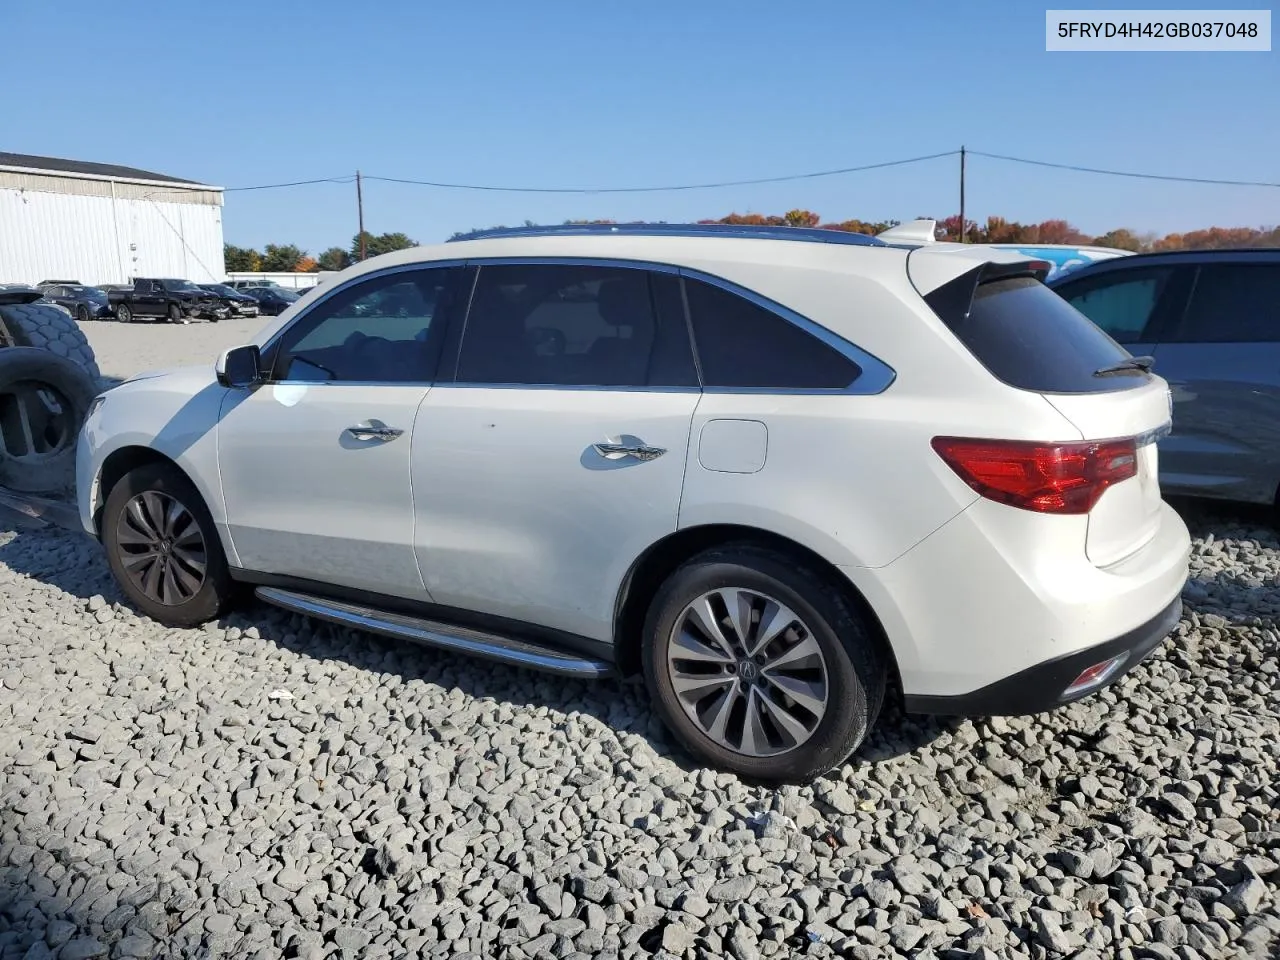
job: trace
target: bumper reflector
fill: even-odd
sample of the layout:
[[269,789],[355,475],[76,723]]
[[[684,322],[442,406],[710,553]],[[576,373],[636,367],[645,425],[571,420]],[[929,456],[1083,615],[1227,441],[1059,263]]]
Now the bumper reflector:
[[1114,676],[1130,655],[1126,652],[1104,661],[1093,665],[1082,671],[1072,683],[1061,693],[1061,699],[1066,700],[1101,686]]

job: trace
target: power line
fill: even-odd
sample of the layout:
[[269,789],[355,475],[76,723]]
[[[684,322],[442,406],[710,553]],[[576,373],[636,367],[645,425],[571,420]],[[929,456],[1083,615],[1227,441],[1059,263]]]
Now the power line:
[[503,192],[557,194],[596,194],[670,192],[786,182],[826,177],[909,164],[957,155],[958,149],[929,155],[843,168],[782,176],[741,180],[679,185],[600,188],[566,188],[501,186],[439,182],[422,180],[364,175],[363,179],[393,183],[424,186],[446,189]]
[[969,154],[986,158],[1072,171],[1141,179],[1204,184],[1280,188],[1280,183],[1174,176],[1112,170],[1022,158],[973,150],[968,150]]
[[346,177],[325,178],[290,182],[236,187],[230,187],[224,188],[224,192],[238,192],[282,188],[324,183],[348,184],[354,182],[355,176],[344,176]]

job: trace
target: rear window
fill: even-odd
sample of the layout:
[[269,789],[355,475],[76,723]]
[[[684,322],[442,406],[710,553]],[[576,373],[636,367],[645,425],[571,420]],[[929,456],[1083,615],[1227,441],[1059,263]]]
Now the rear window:
[[1150,377],[1139,369],[1117,375],[1099,376],[1095,372],[1127,360],[1131,355],[1081,313],[1034,277],[1014,276],[978,284],[967,317],[941,317],[978,360],[997,378],[1015,388],[1044,393],[1090,393],[1115,391],[1144,385]]

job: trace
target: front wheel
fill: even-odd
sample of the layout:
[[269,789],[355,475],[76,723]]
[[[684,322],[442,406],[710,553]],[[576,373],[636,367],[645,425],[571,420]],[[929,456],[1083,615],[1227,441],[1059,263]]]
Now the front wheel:
[[176,304],[170,304],[167,310],[169,322],[174,323],[184,323],[181,308]]
[[647,687],[667,726],[691,754],[759,783],[807,783],[846,759],[861,743],[877,717],[884,695],[887,674],[876,636],[829,579],[773,552],[745,544],[704,552],[677,569],[661,587],[650,608],[644,632],[643,663]]
[[171,627],[191,627],[218,617],[229,606],[235,589],[213,520],[197,489],[181,471],[170,465],[154,464],[137,468],[124,476],[109,492],[101,516],[101,537],[113,576],[132,604],[152,619]]
[[125,304],[119,304],[116,308],[116,318],[118,322],[127,324],[132,322],[133,316],[130,308]]
[[90,315],[87,307],[81,304],[77,309],[77,318],[80,323],[84,324],[90,322]]

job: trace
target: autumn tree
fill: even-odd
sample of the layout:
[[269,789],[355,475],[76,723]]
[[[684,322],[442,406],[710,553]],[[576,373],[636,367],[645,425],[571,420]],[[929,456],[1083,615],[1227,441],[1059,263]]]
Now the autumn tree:
[[251,248],[243,248],[229,244],[224,244],[224,271],[229,272],[255,272],[261,270],[261,253]]
[[299,261],[307,254],[294,244],[277,245],[269,244],[265,246],[259,269],[264,272],[292,272],[297,270]]
[[1143,249],[1142,240],[1130,230],[1125,228],[1117,228],[1100,235],[1093,240],[1096,245],[1137,252]]
[[317,260],[304,254],[297,262],[295,268],[296,272],[318,272],[320,268]]

